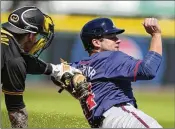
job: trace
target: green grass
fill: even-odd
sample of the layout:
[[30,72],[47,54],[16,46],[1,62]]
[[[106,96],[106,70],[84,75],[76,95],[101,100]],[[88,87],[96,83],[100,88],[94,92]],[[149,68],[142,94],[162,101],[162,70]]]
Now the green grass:
[[[25,93],[24,91],[24,98],[29,116],[29,128],[89,128],[89,126],[84,116],[78,101],[71,97],[68,93],[64,92],[62,94],[58,94],[55,88],[49,88],[42,87],[38,88],[27,88]],[[140,109],[154,118],[165,128],[173,128],[175,127],[174,122],[174,113],[175,115],[174,108],[174,92],[143,92],[137,91],[135,94],[139,105],[139,109]],[[10,125],[5,107],[4,101],[4,97],[2,96],[1,98],[2,128],[8,128],[11,126]]]

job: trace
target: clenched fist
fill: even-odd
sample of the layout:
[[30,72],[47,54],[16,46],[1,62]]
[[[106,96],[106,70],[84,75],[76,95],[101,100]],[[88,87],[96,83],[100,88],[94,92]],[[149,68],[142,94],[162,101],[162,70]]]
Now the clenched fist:
[[155,34],[161,34],[161,30],[159,24],[158,25],[158,20],[155,18],[146,18],[144,21],[143,25],[147,33],[153,36]]

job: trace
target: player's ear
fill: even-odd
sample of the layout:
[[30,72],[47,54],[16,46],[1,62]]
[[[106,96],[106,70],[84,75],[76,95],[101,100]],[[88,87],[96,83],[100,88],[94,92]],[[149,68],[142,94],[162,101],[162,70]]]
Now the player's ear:
[[97,39],[92,39],[92,43],[95,49],[96,48],[100,48],[101,44],[99,40]]

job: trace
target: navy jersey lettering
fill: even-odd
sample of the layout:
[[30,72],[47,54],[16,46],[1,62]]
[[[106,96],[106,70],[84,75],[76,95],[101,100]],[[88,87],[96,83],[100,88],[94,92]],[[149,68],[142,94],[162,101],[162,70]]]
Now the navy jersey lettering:
[[82,73],[88,77],[88,78],[92,79],[92,78],[96,73],[95,69],[92,68],[94,67],[88,66],[83,65],[82,68]]

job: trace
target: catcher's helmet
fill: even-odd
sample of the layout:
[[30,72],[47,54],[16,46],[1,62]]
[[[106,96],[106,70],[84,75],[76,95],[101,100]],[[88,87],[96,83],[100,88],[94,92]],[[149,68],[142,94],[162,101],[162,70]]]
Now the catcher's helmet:
[[124,29],[120,29],[116,28],[111,19],[107,18],[98,18],[94,19],[86,23],[83,27],[80,33],[80,36],[82,40],[84,46],[87,51],[91,50],[93,47],[91,42],[93,38],[101,38],[105,35],[114,34],[120,34],[124,32],[125,31]]
[[3,28],[13,33],[21,34],[30,33],[41,33],[43,30],[44,20],[44,16],[42,12],[36,7],[32,6],[25,6],[21,8],[19,8],[17,9],[10,14],[8,18],[8,22],[7,22],[3,24],[2,25]]
[[10,14],[8,18],[8,22],[2,24],[2,28],[12,33],[18,34],[35,33],[39,35],[39,38],[35,45],[29,53],[31,54],[35,54],[39,52],[38,56],[40,55],[42,51],[49,47],[49,46],[51,43],[54,36],[54,25],[52,19],[47,15],[41,12],[37,7],[33,6],[25,6],[21,8],[19,8],[17,9]]

